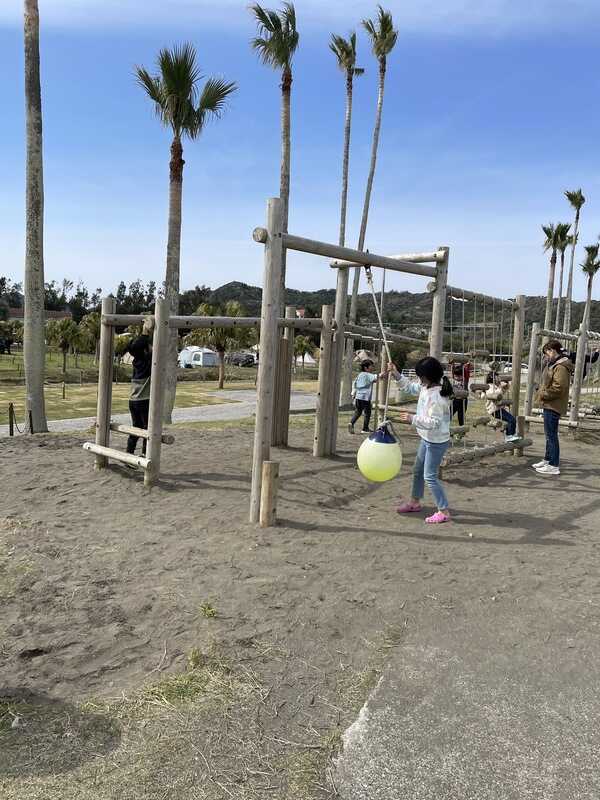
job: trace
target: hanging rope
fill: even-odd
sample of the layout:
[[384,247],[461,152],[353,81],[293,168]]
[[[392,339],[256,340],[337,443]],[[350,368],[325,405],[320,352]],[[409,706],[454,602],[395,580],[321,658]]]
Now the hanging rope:
[[[383,346],[385,347],[388,363],[393,363],[383,323],[380,306],[378,304],[370,266],[366,266],[365,271],[368,284],[370,288],[379,325]],[[389,421],[387,419],[389,400],[390,384],[389,376],[387,380],[385,399],[384,414],[382,425]]]

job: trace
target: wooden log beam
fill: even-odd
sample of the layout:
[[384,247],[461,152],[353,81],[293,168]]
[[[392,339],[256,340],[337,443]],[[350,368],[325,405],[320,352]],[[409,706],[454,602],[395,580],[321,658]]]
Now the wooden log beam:
[[444,251],[445,255],[444,259],[438,264],[436,279],[432,284],[433,288],[431,324],[429,339],[429,355],[434,358],[441,360],[444,339],[447,287],[449,260],[449,247],[439,248]]
[[[544,424],[543,416],[538,416],[533,414],[531,415],[526,415],[525,418],[526,422],[530,423],[539,424]],[[559,422],[559,426],[562,427],[572,428],[574,429],[579,426],[579,422],[570,420],[560,419]]]
[[[259,327],[261,321],[259,317],[207,317],[191,315],[193,316],[174,316],[170,318],[169,324],[171,328],[193,330],[191,329],[220,327],[227,328],[244,328]],[[278,319],[278,327],[291,328],[298,330],[320,330],[322,326],[322,320],[317,318],[297,318],[293,319],[282,317]],[[141,324],[148,315],[136,315],[106,314],[102,317],[102,324],[109,326],[127,327],[133,325]]]
[[[140,438],[149,439],[149,434],[148,430],[138,428],[133,426],[111,423],[110,426],[110,430],[116,432],[128,435],[136,436]],[[162,434],[161,440],[163,444],[172,445],[175,441],[174,435],[170,434]]]
[[284,247],[293,250],[336,259],[331,268],[339,268],[333,265],[338,261],[349,262],[351,266],[359,265],[384,268],[389,270],[428,277],[437,277],[437,268],[425,266],[411,262],[407,262],[373,253],[353,249],[316,240],[309,239],[284,233],[282,238]]
[[160,473],[163,417],[163,410],[166,382],[166,366],[169,355],[169,343],[170,335],[169,322],[170,304],[166,299],[158,297],[155,303],[155,325],[153,337],[148,432],[147,454],[150,462],[144,476],[144,483],[146,487],[151,487],[158,481]]
[[[512,308],[517,304],[512,300],[499,298],[468,290],[461,289],[463,288],[447,286],[447,294],[458,300],[475,300],[483,302],[487,302],[505,306],[507,308]],[[431,293],[435,292],[436,288],[435,282],[427,284],[427,291]]]
[[[445,255],[444,249],[439,249],[434,252],[399,254],[394,254],[388,257],[402,262],[419,263],[436,263],[443,262]],[[355,262],[347,261],[338,261],[331,262],[331,268],[342,269],[347,269],[356,266]]]
[[90,442],[83,443],[83,449],[96,455],[102,456],[105,459],[115,460],[126,464],[146,470],[150,469],[151,463],[150,459],[119,451],[109,447],[100,446]]
[[545,329],[540,329],[538,333],[545,338],[549,339],[553,339],[573,341],[577,341],[579,337],[575,334],[568,333]]
[[316,410],[313,449],[313,456],[320,458],[330,455],[332,438],[330,428],[333,421],[332,404],[337,401],[337,397],[332,397],[333,389],[331,378],[334,357],[332,336],[330,327],[333,315],[333,307],[325,304],[322,308],[323,329],[321,335]]
[[[110,423],[112,400],[112,388],[114,353],[114,331],[110,326],[102,325],[100,333],[97,408],[95,442],[96,446],[108,447],[110,443]],[[116,301],[114,297],[110,296],[103,299],[101,308],[103,316],[114,313],[116,306]],[[95,467],[98,471],[106,466],[107,460],[97,452],[95,462]]]
[[477,392],[487,392],[490,386],[486,383],[472,382],[469,387],[470,391],[474,393]]
[[490,419],[489,415],[483,415],[473,419],[469,421],[470,427],[476,428],[483,425],[487,425]]
[[447,468],[459,463],[470,461],[476,461],[502,453],[525,448],[533,445],[533,440],[524,438],[510,442],[505,442],[487,446],[461,449],[460,455],[456,455],[454,450],[448,451],[442,463],[443,467]]

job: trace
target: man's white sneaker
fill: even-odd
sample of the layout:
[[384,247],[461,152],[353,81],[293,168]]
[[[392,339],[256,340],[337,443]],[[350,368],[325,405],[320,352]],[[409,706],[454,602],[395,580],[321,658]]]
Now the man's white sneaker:
[[506,437],[505,441],[508,442],[512,442],[517,441],[521,438],[519,435],[515,434],[514,435],[508,436]]
[[556,476],[560,475],[560,469],[557,467],[549,465],[551,464],[546,464],[546,465],[535,470],[537,473],[546,476]]
[[546,460],[544,459],[532,465],[533,468],[537,470],[538,469],[546,466],[550,463]]

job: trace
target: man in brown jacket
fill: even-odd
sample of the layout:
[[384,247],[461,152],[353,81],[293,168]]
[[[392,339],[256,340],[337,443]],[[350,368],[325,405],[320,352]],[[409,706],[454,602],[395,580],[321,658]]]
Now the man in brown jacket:
[[546,439],[546,450],[544,459],[533,466],[540,475],[560,476],[559,419],[568,412],[570,382],[574,367],[567,355],[563,353],[560,342],[552,340],[543,345],[543,353],[546,358],[546,363],[542,373],[537,399],[539,405],[543,408],[544,428]]

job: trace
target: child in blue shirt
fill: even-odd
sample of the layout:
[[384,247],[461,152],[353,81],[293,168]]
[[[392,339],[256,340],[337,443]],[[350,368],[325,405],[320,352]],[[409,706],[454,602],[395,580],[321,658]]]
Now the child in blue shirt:
[[379,374],[374,373],[374,363],[370,360],[364,360],[360,365],[361,371],[354,381],[352,389],[352,396],[355,403],[355,411],[348,427],[350,433],[354,435],[354,426],[363,413],[364,415],[362,434],[366,434],[370,433],[369,424],[372,411],[372,395],[373,385],[381,378],[385,377],[386,373]]

